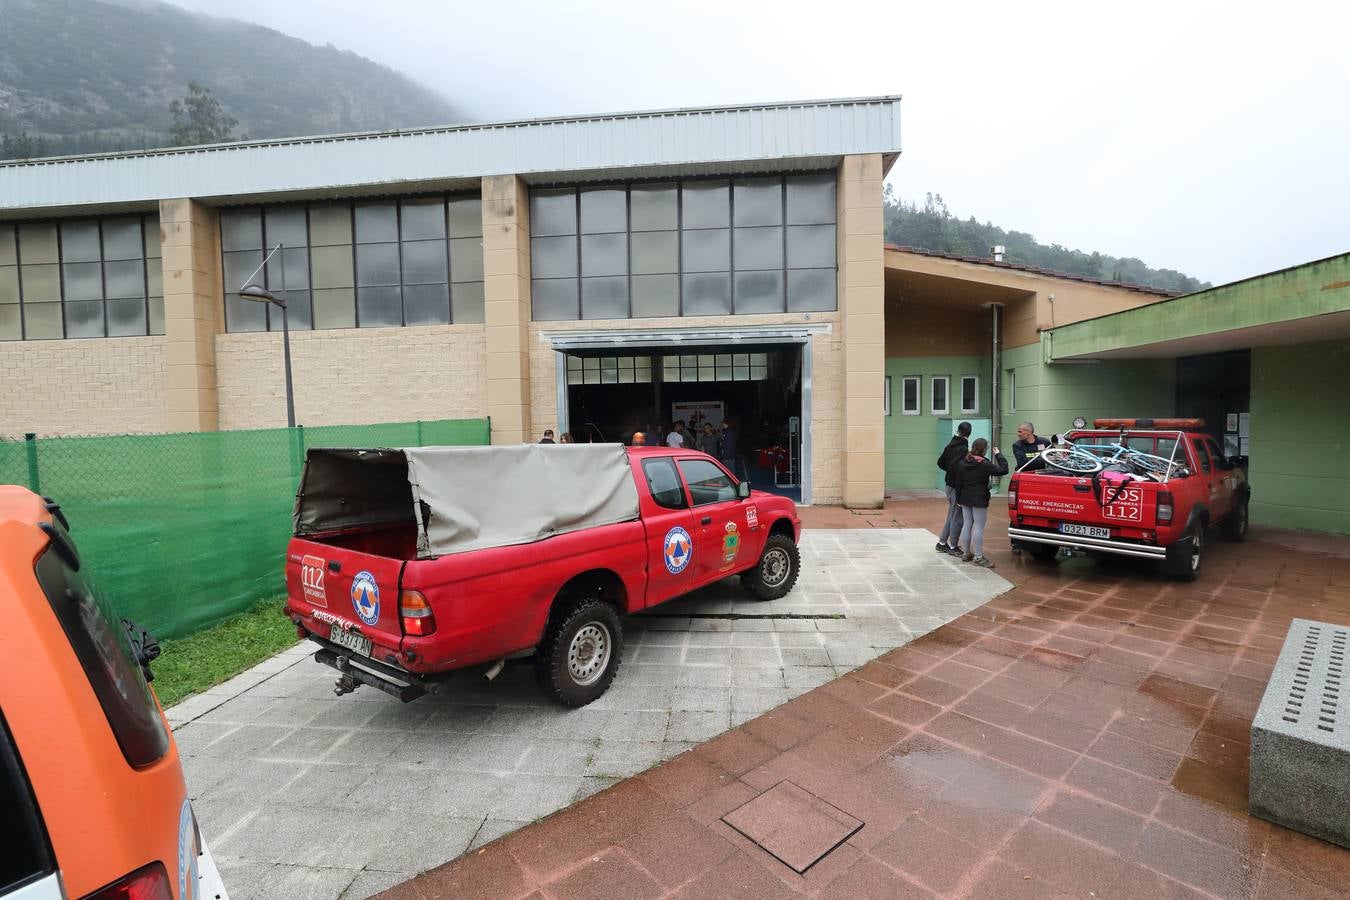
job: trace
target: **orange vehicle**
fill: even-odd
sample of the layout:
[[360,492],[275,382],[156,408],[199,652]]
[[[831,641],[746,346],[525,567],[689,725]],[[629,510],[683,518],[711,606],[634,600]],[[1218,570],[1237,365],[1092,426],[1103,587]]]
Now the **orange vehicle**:
[[5,677],[0,678],[0,830],[5,846],[0,851],[0,899],[15,900],[79,897],[101,900],[214,900],[227,897],[215,866],[200,837],[172,733],[146,677],[154,639],[114,613],[90,583],[59,507],[25,489],[0,484],[0,606],[5,616],[0,638]]

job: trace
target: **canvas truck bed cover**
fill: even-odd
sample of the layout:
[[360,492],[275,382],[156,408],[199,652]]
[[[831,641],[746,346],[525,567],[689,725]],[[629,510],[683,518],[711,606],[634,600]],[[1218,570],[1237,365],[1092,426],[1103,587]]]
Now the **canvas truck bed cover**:
[[417,524],[419,559],[485,548],[530,543],[567,532],[638,519],[638,497],[626,452],[620,444],[529,445],[371,449],[310,449],[301,479],[293,518],[295,535],[304,536],[380,525]]

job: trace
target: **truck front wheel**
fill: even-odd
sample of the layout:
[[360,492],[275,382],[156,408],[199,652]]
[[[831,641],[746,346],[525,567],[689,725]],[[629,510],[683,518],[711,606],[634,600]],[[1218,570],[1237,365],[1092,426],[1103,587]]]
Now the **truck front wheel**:
[[774,534],[769,537],[760,559],[755,567],[741,575],[742,586],[759,600],[774,600],[785,596],[794,586],[799,574],[800,558],[798,549],[794,541],[786,535]]
[[535,671],[537,680],[543,692],[566,706],[579,707],[588,704],[603,695],[614,679],[622,657],[623,641],[622,628],[618,615],[612,606],[594,597],[586,597],[560,610],[551,618],[543,640],[535,652]]

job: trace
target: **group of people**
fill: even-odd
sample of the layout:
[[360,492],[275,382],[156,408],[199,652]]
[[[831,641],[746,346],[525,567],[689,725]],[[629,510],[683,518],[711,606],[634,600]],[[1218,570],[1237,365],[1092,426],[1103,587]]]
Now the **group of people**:
[[553,444],[557,443],[568,444],[575,442],[570,432],[563,432],[556,441],[554,437],[555,433],[553,429],[546,429],[539,443],[544,444]]
[[[987,439],[969,440],[972,429],[970,422],[961,422],[954,436],[937,459],[937,465],[945,474],[945,492],[948,503],[947,516],[935,550],[956,556],[969,563],[991,569],[995,565],[983,553],[983,539],[991,496],[990,480],[1009,473],[1008,463],[996,446],[990,458]],[[1037,435],[1031,422],[1023,422],[1018,427],[1018,439],[1013,448],[1018,469],[1037,465],[1039,453],[1051,445],[1051,441]],[[1014,542],[1012,552],[1019,555],[1021,548]]]
[[[663,428],[654,433],[655,441],[649,441],[648,433],[636,428],[626,435],[624,442],[631,446],[658,446],[663,445],[675,448],[689,447],[705,453],[722,462],[731,472],[744,471],[745,467],[739,456],[736,426],[729,420],[724,420],[719,428],[707,421],[697,433],[691,433],[683,421],[673,421],[668,432]],[[563,432],[556,441],[554,429],[545,429],[539,444],[573,443],[571,432]]]

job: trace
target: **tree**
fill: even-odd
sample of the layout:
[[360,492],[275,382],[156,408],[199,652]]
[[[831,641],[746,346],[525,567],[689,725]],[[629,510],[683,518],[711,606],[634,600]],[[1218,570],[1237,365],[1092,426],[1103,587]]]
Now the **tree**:
[[228,142],[234,139],[233,130],[238,123],[236,119],[228,115],[209,89],[191,80],[186,96],[181,100],[174,100],[168,109],[174,121],[171,130],[171,144],[177,146]]
[[22,131],[15,135],[5,134],[0,136],[0,159],[27,159],[46,155],[47,151],[46,144],[43,139],[29,135],[26,131]]

